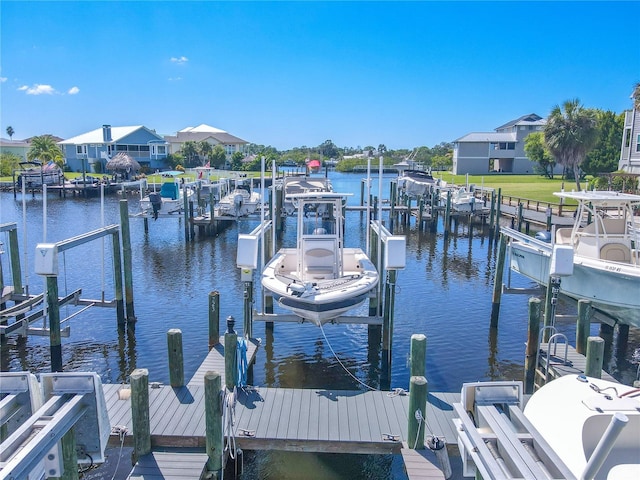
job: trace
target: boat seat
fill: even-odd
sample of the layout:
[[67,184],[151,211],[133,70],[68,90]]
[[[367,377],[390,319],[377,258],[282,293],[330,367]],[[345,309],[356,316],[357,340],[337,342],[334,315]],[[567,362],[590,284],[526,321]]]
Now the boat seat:
[[556,244],[570,245],[571,243],[571,237],[572,229],[570,228],[560,228],[556,230]]
[[314,239],[308,239],[305,241],[304,256],[304,269],[306,273],[326,275],[333,275],[335,272],[336,264],[335,243],[333,239],[322,240]]
[[178,199],[179,194],[178,185],[171,182],[167,182],[162,184],[160,193],[161,197],[165,198],[169,198],[173,200]]
[[631,263],[631,252],[629,248],[625,245],[617,243],[611,243],[603,246],[600,250],[600,258],[604,260],[625,263]]

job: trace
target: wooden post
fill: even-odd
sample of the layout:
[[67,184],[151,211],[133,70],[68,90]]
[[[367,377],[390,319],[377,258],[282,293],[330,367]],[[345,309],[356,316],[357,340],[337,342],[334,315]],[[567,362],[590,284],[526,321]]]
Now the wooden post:
[[585,299],[580,299],[578,302],[578,312],[576,328],[576,352],[586,356],[588,338],[590,333],[590,323],[593,312],[590,301]]
[[520,232],[522,230],[523,216],[523,210],[524,206],[522,202],[521,201],[518,205],[517,216],[517,230]]
[[219,291],[212,291],[209,295],[209,350],[219,343],[220,331],[219,327],[220,309],[220,302]]
[[236,386],[237,372],[237,359],[236,355],[237,349],[237,335],[233,328],[235,321],[233,317],[229,316],[227,320],[228,329],[224,336],[225,344],[224,355],[225,353],[225,385],[227,389],[232,390]]
[[616,355],[620,358],[624,358],[627,350],[629,334],[629,325],[625,324],[617,324],[616,351]]
[[63,466],[64,470],[63,474],[60,478],[60,480],[79,480],[78,469],[78,460],[76,448],[76,441],[74,427],[72,427],[64,434],[61,440]]
[[451,192],[449,189],[447,192],[447,196],[445,209],[444,226],[444,231],[447,235],[450,231],[450,227],[451,227],[450,223],[451,207]]
[[605,341],[601,337],[593,336],[588,337],[586,360],[585,375],[591,377],[600,379],[603,365]]
[[[365,181],[363,178],[360,183],[360,206],[364,206],[364,202],[365,186]],[[369,219],[366,220],[369,221]]]
[[395,218],[395,214],[396,214],[395,210],[397,199],[397,184],[395,180],[392,180],[390,184],[390,202],[389,225],[389,230],[391,234],[393,234],[394,228]]
[[411,377],[420,376],[426,376],[426,343],[427,339],[424,334],[414,334],[411,336],[410,357],[411,366],[410,371]]
[[498,322],[501,298],[504,266],[506,254],[506,239],[502,234],[500,240],[494,280],[492,300],[491,320],[490,324],[492,328],[497,328]]
[[546,210],[546,229],[549,233],[551,231],[552,225],[552,209],[550,205],[549,205]]
[[194,211],[194,203],[191,199],[188,203],[189,203],[189,213],[188,218],[189,222],[190,238],[193,240],[195,237],[195,226],[193,220],[195,216]]
[[190,238],[189,223],[190,223],[189,214],[188,196],[186,194],[186,187],[183,183],[182,187],[183,195],[183,203],[184,227],[185,241],[189,242]]
[[[374,229],[370,229],[369,244],[369,250],[368,254],[370,259],[375,266],[379,273],[380,270],[377,260],[378,258],[378,244],[377,235]],[[375,296],[369,296],[369,316],[379,316],[379,308],[381,300],[380,295],[377,289]]]
[[222,459],[223,451],[222,401],[222,396],[221,377],[219,373],[211,371],[207,371],[204,376],[205,398],[206,443],[206,452],[208,456],[207,469],[217,475],[215,478],[219,478],[223,465]]
[[497,237],[500,233],[500,226],[501,204],[502,199],[501,192],[501,188],[499,188],[496,200],[496,206],[495,229],[495,236]]
[[148,369],[136,369],[130,374],[131,398],[131,408],[133,435],[134,439],[133,443],[132,462],[135,465],[140,457],[151,452],[150,418],[149,417],[149,394]]
[[130,229],[128,213],[128,201],[125,199],[119,201],[120,211],[120,226],[122,234],[122,246],[124,273],[124,278],[125,288],[124,293],[126,309],[126,317],[128,322],[135,322],[136,320],[134,309],[133,280],[132,271],[132,253],[130,235]]
[[531,297],[529,301],[528,331],[526,347],[525,364],[524,393],[528,394],[532,394],[534,390],[535,376],[539,340],[541,303],[540,299]]
[[244,304],[243,321],[244,319],[243,327],[243,331],[246,338],[252,338],[252,316],[253,294],[253,281],[244,281]]
[[47,292],[47,298],[49,322],[49,326],[51,365],[51,372],[63,372],[62,359],[61,339],[60,324],[60,314],[58,294],[58,279],[54,276],[46,276]]
[[170,329],[167,334],[167,340],[169,364],[170,386],[175,388],[184,386],[184,367],[183,352],[182,333],[180,329]]
[[386,296],[384,304],[383,327],[382,335],[383,351],[389,352],[389,363],[391,360],[392,343],[393,333],[393,315],[395,299],[395,289],[397,272],[394,270],[390,270],[387,272],[386,289]]
[[426,422],[425,417],[428,388],[427,379],[423,376],[412,376],[410,380],[409,405],[408,418],[408,431],[407,435],[408,445],[410,449],[424,449],[424,434],[426,426]]
[[112,234],[112,243],[113,259],[114,275],[115,297],[116,305],[117,321],[118,327],[122,327],[126,324],[125,319],[123,295],[122,268],[122,261],[121,257],[119,233],[117,231]]
[[18,240],[17,229],[15,228],[8,231],[9,238],[10,258],[10,262],[12,274],[12,280],[14,289],[14,293],[19,294],[25,293],[22,285],[21,268],[19,253],[19,244]]

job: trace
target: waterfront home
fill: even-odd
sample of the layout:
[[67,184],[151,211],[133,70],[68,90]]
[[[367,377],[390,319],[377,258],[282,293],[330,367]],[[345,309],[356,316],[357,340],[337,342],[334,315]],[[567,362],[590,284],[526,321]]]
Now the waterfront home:
[[145,126],[119,126],[103,125],[102,127],[59,142],[58,145],[62,148],[66,163],[71,170],[78,172],[85,171],[104,172],[106,163],[114,156],[119,153],[126,153],[140,164],[143,170],[151,171],[167,168],[166,159],[168,152],[168,146],[163,137]]
[[[453,168],[453,174],[474,174],[479,175],[491,172],[500,172],[518,174],[529,174],[534,173],[535,162],[529,160],[524,150],[524,140],[530,133],[543,131],[547,120],[534,113],[530,113],[496,128],[494,132],[474,132],[463,136],[454,141]],[[556,172],[561,173],[562,167],[556,165]]]
[[[15,140],[3,138],[0,138],[0,153],[10,153],[15,155],[19,157],[24,161],[28,161],[27,154],[31,146],[31,142],[34,137],[30,137],[23,140]],[[62,138],[49,134],[44,134],[41,136],[49,136],[56,142],[62,141]]]
[[184,143],[188,141],[199,142],[206,142],[213,146],[220,145],[224,148],[228,162],[233,154],[238,151],[245,152],[245,147],[249,142],[230,134],[226,131],[204,124],[194,127],[187,127],[177,132],[175,136],[166,135],[164,138],[169,146],[169,153],[173,154],[179,152],[182,148]]
[[[624,128],[621,150],[621,154],[618,169],[627,172],[635,174],[640,174],[640,101],[635,101],[632,110],[625,111]],[[633,101],[636,91],[630,96]],[[637,90],[640,86],[636,86]]]

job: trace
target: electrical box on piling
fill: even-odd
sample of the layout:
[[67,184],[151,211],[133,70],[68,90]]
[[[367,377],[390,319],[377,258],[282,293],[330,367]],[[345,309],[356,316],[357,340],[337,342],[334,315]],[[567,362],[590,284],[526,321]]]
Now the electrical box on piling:
[[573,275],[573,259],[574,251],[572,246],[568,245],[554,245],[550,265],[550,276],[556,276],[560,277]]
[[243,269],[257,269],[258,249],[258,243],[259,239],[257,235],[238,234],[237,261],[237,267]]
[[386,270],[397,270],[404,269],[406,265],[406,236],[387,236],[384,252],[384,264]]
[[42,243],[36,244],[35,267],[35,273],[44,276],[58,276],[58,249],[56,244]]

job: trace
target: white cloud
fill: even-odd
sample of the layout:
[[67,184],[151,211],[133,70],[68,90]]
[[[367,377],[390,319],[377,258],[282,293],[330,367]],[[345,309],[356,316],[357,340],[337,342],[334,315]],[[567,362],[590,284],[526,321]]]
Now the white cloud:
[[67,93],[70,95],[74,95],[79,93],[80,91],[80,90],[77,86],[73,86],[73,87],[69,89]]
[[0,83],[2,83],[7,81],[7,77],[0,77]]
[[181,57],[171,57],[171,62],[179,64],[183,64],[189,61],[187,57],[183,56],[179,56]]
[[40,95],[44,94],[51,95],[57,92],[52,86],[43,84],[34,84],[31,88],[25,85],[18,88],[21,91],[25,91],[27,95]]
[[170,82],[174,82],[181,81],[182,79],[182,77],[169,77],[168,80]]

